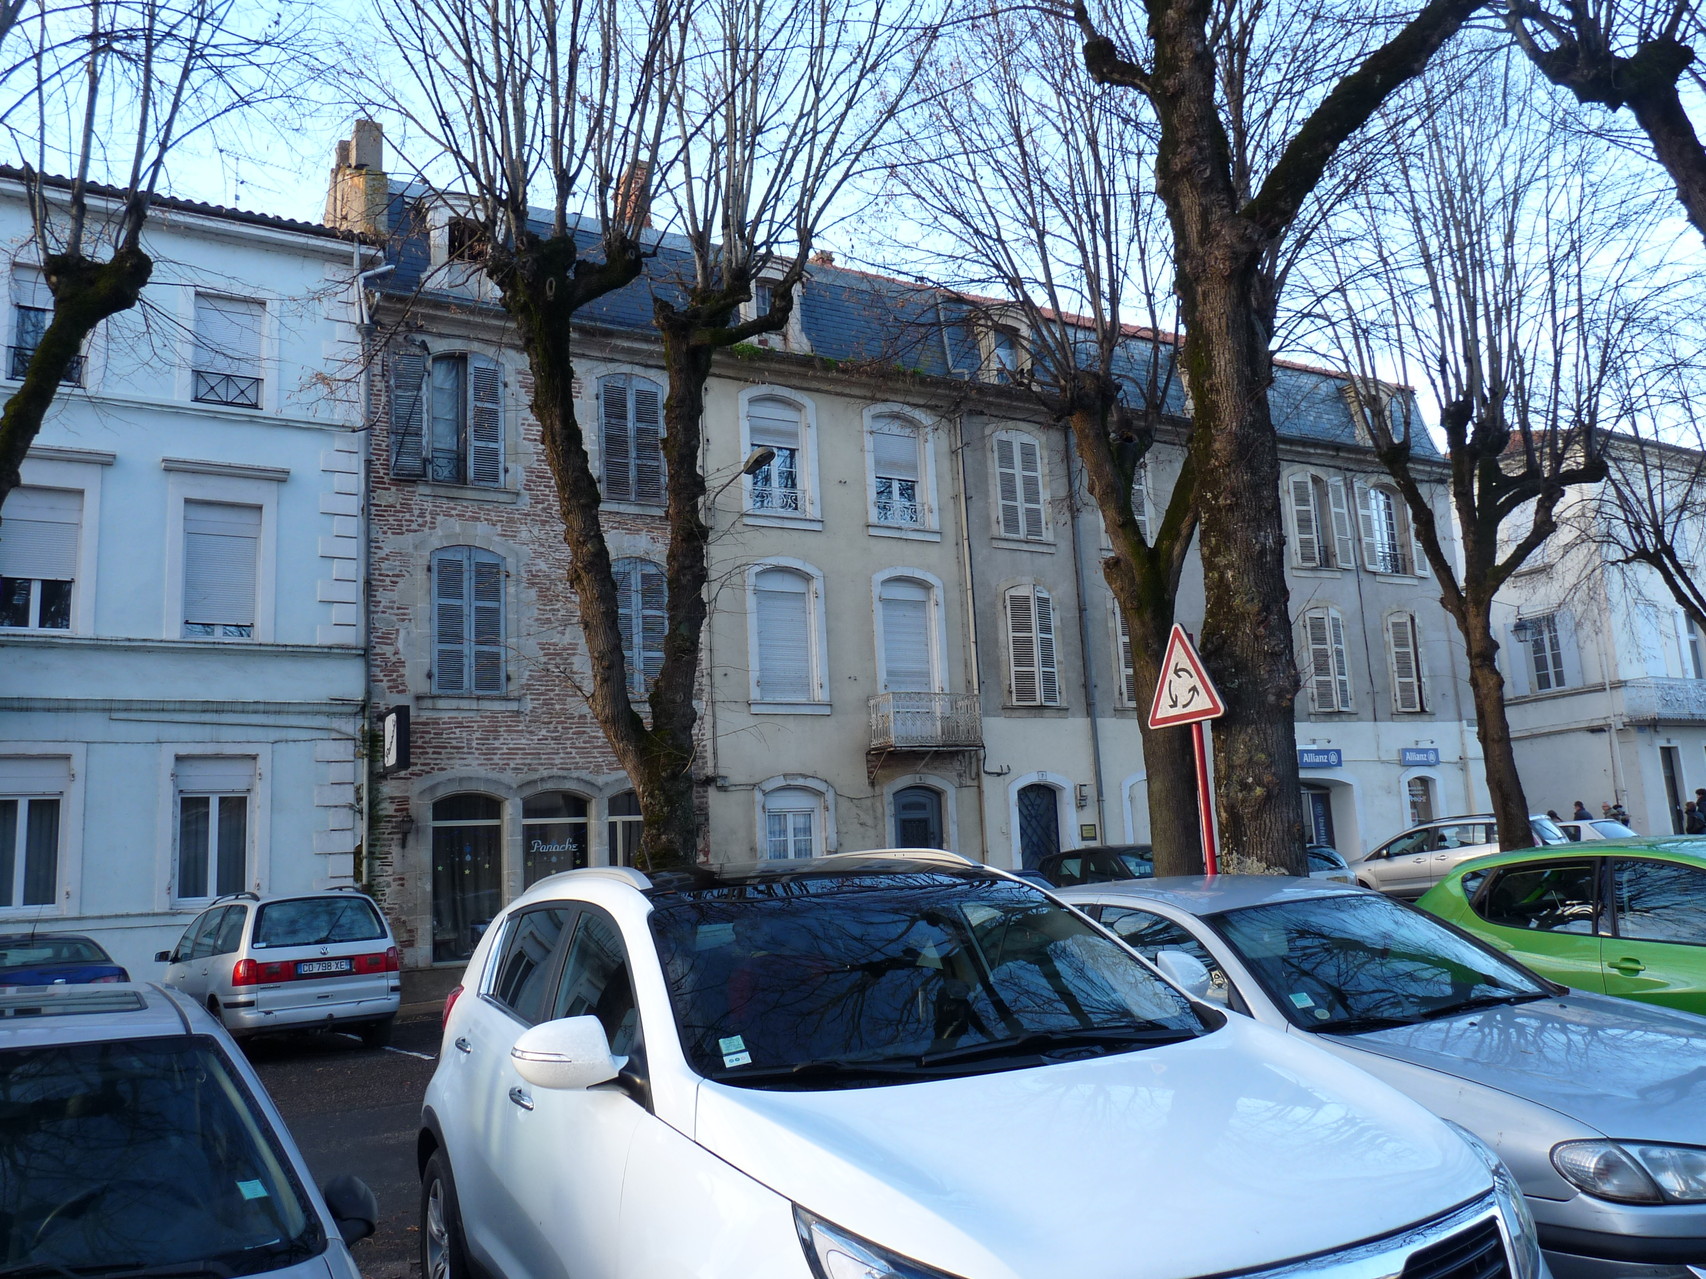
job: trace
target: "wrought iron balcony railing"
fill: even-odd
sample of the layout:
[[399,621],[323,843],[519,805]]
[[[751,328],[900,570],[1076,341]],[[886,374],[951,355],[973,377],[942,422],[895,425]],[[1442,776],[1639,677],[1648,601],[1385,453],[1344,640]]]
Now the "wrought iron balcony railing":
[[[13,380],[22,380],[26,374],[30,363],[34,356],[36,349],[34,345],[22,346],[8,346],[8,377]],[[73,358],[61,380],[64,385],[82,386],[84,374],[84,357],[80,355]]]
[[981,745],[981,716],[976,695],[918,692],[889,692],[870,697],[871,749],[922,749],[972,747]]
[[260,408],[261,378],[232,374],[216,373],[194,370],[192,396],[196,402],[208,403],[247,408]]
[[1706,680],[1648,677],[1626,681],[1621,688],[1625,721],[1636,723],[1706,723]]

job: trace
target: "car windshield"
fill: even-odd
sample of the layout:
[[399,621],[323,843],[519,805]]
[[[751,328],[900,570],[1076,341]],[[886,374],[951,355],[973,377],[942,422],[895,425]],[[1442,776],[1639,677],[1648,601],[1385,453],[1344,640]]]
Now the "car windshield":
[[1148,852],[1122,851],[1116,855],[1134,877],[1144,878],[1153,877],[1153,854]]
[[1122,1050],[1203,1033],[1203,1025],[1188,1002],[1117,943],[1025,883],[929,874],[795,877],[705,890],[656,909],[650,919],[687,1056],[697,1072],[724,1081],[823,1087],[896,1080],[870,1068],[961,1073],[1037,1064],[1038,1053]]
[[49,937],[21,938],[0,939],[0,970],[61,963],[111,963],[110,958],[100,947],[88,939],[77,937]]
[[1568,835],[1555,823],[1550,818],[1543,816],[1530,816],[1530,823],[1532,835],[1538,844],[1559,844],[1571,842]]
[[1313,1031],[1350,1032],[1430,1019],[1486,1004],[1540,998],[1550,993],[1527,974],[1421,913],[1374,894],[1322,896],[1255,906],[1209,916],[1209,921],[1253,971],[1284,1014],[1301,1027]]
[[368,901],[360,897],[342,895],[334,897],[295,899],[265,904],[260,908],[253,939],[254,949],[376,940],[386,937],[384,925]]
[[307,1260],[324,1250],[325,1237],[281,1151],[213,1040],[199,1035],[0,1050],[0,1222],[0,1268],[43,1265],[93,1273],[181,1265],[235,1275],[251,1274]]

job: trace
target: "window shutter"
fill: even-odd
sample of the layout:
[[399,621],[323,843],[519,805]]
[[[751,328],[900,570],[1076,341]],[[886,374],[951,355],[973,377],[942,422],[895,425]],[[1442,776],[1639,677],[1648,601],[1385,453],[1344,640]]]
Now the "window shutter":
[[1333,652],[1327,614],[1323,611],[1314,611],[1305,615],[1305,636],[1309,659],[1308,677],[1310,681],[1314,708],[1318,712],[1330,712],[1340,709],[1337,703],[1337,687],[1334,675]]
[[1380,558],[1378,541],[1375,530],[1373,503],[1369,486],[1359,482],[1354,485],[1364,566],[1371,571],[1378,571]]
[[762,571],[756,578],[754,615],[757,632],[758,664],[757,685],[760,698],[765,701],[798,702],[814,700],[812,673],[808,583],[800,575],[780,570]]
[[1045,518],[1041,474],[1040,448],[1036,441],[1028,438],[1021,438],[1017,443],[1017,457],[1024,521],[1024,536],[1029,539],[1042,539],[1045,535]]
[[1295,474],[1290,481],[1296,562],[1300,567],[1313,568],[1321,566],[1319,533],[1312,476]]
[[629,502],[634,500],[632,471],[633,455],[629,415],[630,396],[627,377],[615,376],[601,379],[599,393],[601,421],[601,451],[603,475],[603,499],[610,501]]
[[471,636],[473,691],[480,694],[500,694],[506,691],[504,652],[503,600],[504,590],[504,564],[500,558],[488,552],[472,548],[470,554],[471,576]]
[[70,581],[75,579],[83,495],[80,491],[19,487],[7,498],[0,528],[0,577]]
[[1392,672],[1394,708],[1399,713],[1415,713],[1425,710],[1422,678],[1420,667],[1418,639],[1414,617],[1408,614],[1394,614],[1388,618],[1388,640]]
[[998,489],[999,527],[1002,536],[1017,538],[1024,535],[1023,515],[1020,500],[1020,482],[1018,470],[1016,441],[1013,437],[1004,435],[996,438],[995,449]]
[[501,487],[504,477],[504,452],[501,371],[497,363],[478,357],[470,357],[468,363],[470,388],[468,446],[468,479],[472,485]]
[[418,346],[407,344],[389,353],[392,475],[399,478],[422,478],[425,473],[426,382],[428,366],[427,354]]
[[188,500],[184,508],[185,553],[183,602],[185,623],[231,626],[253,626],[255,617],[256,567],[262,510],[256,507]]
[[1352,711],[1353,703],[1348,666],[1348,657],[1342,616],[1335,611],[1329,611],[1327,618],[1332,648],[1333,671],[1337,697],[1337,708],[1342,711]]
[[666,466],[662,450],[661,395],[657,385],[641,379],[633,379],[633,454],[634,460],[633,501],[661,505],[667,501]]
[[195,300],[195,370],[210,374],[255,377],[260,375],[261,333],[265,304],[251,300],[220,297],[197,293]]
[[627,688],[632,697],[644,697],[661,671],[664,639],[667,627],[667,582],[662,570],[649,560],[631,559],[619,561],[613,566],[619,594],[619,624],[627,673]]
[[1146,545],[1151,543],[1149,515],[1148,484],[1148,462],[1146,458],[1139,460],[1134,470],[1131,493],[1132,510],[1140,537]]
[[472,548],[454,547],[437,552],[432,559],[434,614],[433,690],[441,694],[462,694],[469,690],[469,668],[468,634],[470,615],[470,580],[469,555]]
[[1533,679],[1533,666],[1530,646],[1519,641],[1511,628],[1505,627],[1499,633],[1500,648],[1496,659],[1505,683],[1507,696],[1523,696],[1530,692]]
[[918,582],[891,579],[882,584],[880,604],[883,624],[883,691],[938,692],[931,652],[929,614],[931,597],[929,588]]
[[15,307],[52,311],[55,305],[53,297],[42,270],[35,265],[24,263],[13,263],[11,275],[11,301]]
[[1059,703],[1059,693],[1051,598],[1045,591],[1037,587],[1035,607],[1037,638],[1037,658],[1039,677],[1039,689],[1042,705],[1055,705]]
[[772,397],[763,397],[750,401],[747,411],[749,444],[754,448],[765,446],[798,450],[801,446],[802,427],[799,409],[786,401]]
[[1012,702],[1017,705],[1034,705],[1040,703],[1034,599],[1029,588],[1016,588],[1007,594],[1007,616]]
[[1562,687],[1579,687],[1583,682],[1579,650],[1573,614],[1567,611],[1560,611],[1553,616],[1558,656],[1557,668],[1560,673]]
[[917,431],[906,424],[890,419],[884,419],[878,422],[872,432],[873,471],[880,477],[918,482],[921,475],[919,437]]
[[1355,536],[1350,515],[1350,506],[1345,482],[1342,477],[1334,477],[1328,483],[1328,489],[1334,537],[1334,565],[1340,568],[1354,568],[1356,560]]
[[1114,606],[1117,627],[1118,647],[1123,699],[1128,706],[1138,706],[1138,698],[1133,649],[1127,622],[1116,599]]

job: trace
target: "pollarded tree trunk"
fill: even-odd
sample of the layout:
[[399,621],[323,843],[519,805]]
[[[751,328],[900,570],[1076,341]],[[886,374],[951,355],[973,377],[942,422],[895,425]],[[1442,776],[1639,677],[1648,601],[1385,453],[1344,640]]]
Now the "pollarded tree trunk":
[[1527,802],[1516,765],[1505,701],[1505,683],[1495,661],[1499,646],[1493,637],[1490,599],[1472,595],[1464,597],[1461,611],[1452,611],[1465,637],[1471,690],[1477,721],[1477,736],[1483,750],[1485,774],[1502,849],[1530,848],[1534,843]]
[[31,357],[21,384],[0,410],[0,506],[21,480],[21,464],[65,378],[74,366],[89,335],[108,317],[135,307],[152,274],[152,259],[138,247],[122,246],[104,263],[73,254],[49,255],[43,268],[55,304],[52,317]]

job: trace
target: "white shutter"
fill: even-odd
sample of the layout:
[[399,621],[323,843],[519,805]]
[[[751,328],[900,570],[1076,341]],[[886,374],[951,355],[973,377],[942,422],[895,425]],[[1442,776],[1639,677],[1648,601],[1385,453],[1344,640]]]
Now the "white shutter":
[[1418,639],[1414,616],[1404,613],[1391,615],[1387,621],[1389,654],[1393,687],[1394,710],[1401,713],[1417,713],[1425,709]]
[[502,694],[506,688],[504,654],[503,595],[504,581],[504,563],[497,555],[478,549],[470,549],[471,578],[470,645],[472,656],[472,690],[481,694]]
[[1024,525],[1021,504],[1016,442],[1012,436],[1001,435],[994,441],[997,474],[999,527],[1002,536],[1017,538],[1023,536]]
[[1028,539],[1042,539],[1045,535],[1045,516],[1041,472],[1040,446],[1035,440],[1026,437],[1018,439],[1016,447],[1021,499],[1023,508],[1024,536]]
[[1370,488],[1359,481],[1354,485],[1364,567],[1372,571],[1379,571],[1379,547],[1375,529],[1373,506]]
[[1040,703],[1037,663],[1036,628],[1034,600],[1030,588],[1016,588],[1008,592],[1006,600],[1011,693],[1013,703],[1017,705],[1034,705]]
[[798,450],[801,446],[802,427],[800,411],[794,405],[774,397],[763,397],[750,401],[747,411],[749,444],[753,448],[765,446]]
[[249,791],[254,785],[256,760],[251,756],[180,756],[174,760],[173,776],[177,790],[204,793],[240,793]]
[[919,436],[915,429],[891,417],[878,420],[873,429],[871,439],[874,472],[879,477],[916,482],[920,479]]
[[468,364],[470,390],[468,414],[468,482],[473,485],[500,487],[504,478],[504,453],[501,373],[498,364],[479,357],[469,357]]
[[1133,649],[1128,624],[1116,599],[1114,606],[1117,629],[1119,666],[1123,699],[1127,706],[1138,706],[1138,697]]
[[1333,670],[1337,695],[1337,708],[1342,711],[1353,710],[1353,702],[1343,618],[1337,611],[1329,611],[1327,618],[1331,639]]
[[256,577],[261,511],[258,507],[187,500],[184,509],[185,552],[184,565],[184,619],[187,624],[226,626],[253,626],[255,615]]
[[420,478],[425,472],[426,381],[428,366],[427,354],[415,344],[406,344],[388,354],[390,381],[390,422],[393,477]]
[[1312,478],[1307,475],[1295,475],[1290,480],[1291,503],[1296,561],[1298,566],[1308,568],[1320,567],[1320,541]]
[[1559,660],[1558,666],[1561,671],[1561,687],[1580,687],[1583,682],[1579,648],[1573,614],[1568,611],[1560,611],[1554,615],[1554,621]]
[[930,640],[930,589],[922,583],[908,580],[891,579],[882,583],[880,603],[883,626],[883,691],[933,692],[937,690]]
[[83,496],[80,491],[22,487],[13,490],[0,513],[0,577],[70,581],[75,579]]
[[632,445],[629,406],[628,378],[620,376],[602,378],[599,387],[603,481],[602,496],[606,501],[633,502]]
[[1035,610],[1037,634],[1037,657],[1041,702],[1045,705],[1056,705],[1060,702],[1059,692],[1051,598],[1043,589],[1035,588]]
[[1140,537],[1146,545],[1151,543],[1149,515],[1148,478],[1148,462],[1146,458],[1139,460],[1134,470],[1131,493],[1132,509]]
[[1349,500],[1344,479],[1340,477],[1335,477],[1328,481],[1328,489],[1334,539],[1334,566],[1341,568],[1354,568],[1356,560],[1356,540],[1351,518]]
[[1306,648],[1309,655],[1308,678],[1310,682],[1314,709],[1318,712],[1331,712],[1340,709],[1337,702],[1337,686],[1334,674],[1334,656],[1326,611],[1317,610],[1306,614],[1304,620]]
[[264,304],[258,301],[221,297],[198,293],[195,298],[195,370],[205,373],[260,377],[261,334],[264,317]]
[[432,684],[435,694],[459,694],[467,692],[469,687],[469,656],[468,646],[470,570],[468,560],[471,547],[452,547],[438,552],[432,557],[431,569],[434,602]]
[[801,702],[814,700],[812,672],[809,583],[800,575],[782,570],[769,570],[756,575],[754,612],[758,655],[757,686],[761,700],[777,702]]
[[55,305],[51,291],[40,268],[27,263],[14,263],[11,271],[10,298],[15,307],[52,311]]
[[661,394],[658,385],[636,377],[633,381],[633,459],[634,465],[633,500],[642,503],[664,505],[667,496],[666,467],[662,450]]

